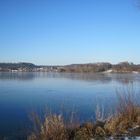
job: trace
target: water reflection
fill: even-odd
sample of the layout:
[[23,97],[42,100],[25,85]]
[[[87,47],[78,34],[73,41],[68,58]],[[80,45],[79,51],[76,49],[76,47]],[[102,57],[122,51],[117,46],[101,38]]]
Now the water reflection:
[[33,80],[37,78],[58,78],[74,80],[81,80],[91,82],[93,82],[108,83],[112,81],[115,81],[121,84],[133,84],[134,81],[140,82],[140,74],[111,74],[95,73],[51,73],[35,72],[4,72],[0,72],[0,80]]
[[24,73],[22,72],[0,72],[0,80],[33,80],[35,78],[35,74],[31,72]]

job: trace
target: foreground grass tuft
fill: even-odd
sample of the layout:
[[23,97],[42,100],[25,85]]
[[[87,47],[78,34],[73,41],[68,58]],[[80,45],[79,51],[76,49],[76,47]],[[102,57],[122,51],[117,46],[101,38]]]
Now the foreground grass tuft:
[[133,130],[140,127],[140,106],[135,102],[134,95],[132,92],[128,91],[122,94],[118,94],[118,101],[117,112],[111,117],[106,120],[105,126],[104,126],[106,130],[108,130],[109,133],[113,135],[128,134]]
[[53,114],[55,115],[50,114],[50,115],[46,117],[44,123],[40,125],[41,127],[39,132],[31,134],[32,135],[28,137],[28,140],[67,140],[68,138],[65,127],[63,120],[63,117],[61,115],[57,115]]

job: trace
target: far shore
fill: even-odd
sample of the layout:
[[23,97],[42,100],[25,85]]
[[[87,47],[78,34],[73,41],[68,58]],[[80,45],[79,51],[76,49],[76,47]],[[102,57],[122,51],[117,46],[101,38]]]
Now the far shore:
[[113,64],[106,62],[95,63],[79,64],[75,64],[60,66],[46,66],[34,65],[36,64],[21,62],[23,63],[0,63],[0,72],[58,72],[75,73],[137,73],[135,74],[140,73],[140,64],[136,64],[128,62],[122,62],[117,64]]

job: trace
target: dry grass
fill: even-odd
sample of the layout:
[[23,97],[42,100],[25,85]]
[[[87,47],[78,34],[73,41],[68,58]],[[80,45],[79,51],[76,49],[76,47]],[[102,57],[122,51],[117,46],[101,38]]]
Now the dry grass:
[[42,125],[41,121],[38,120],[40,119],[36,119],[38,124],[39,121],[40,123],[40,128],[38,132],[37,133],[33,133],[32,135],[27,138],[27,140],[67,140],[67,135],[64,123],[63,118],[61,115],[57,115],[53,114],[55,115],[50,114],[50,115],[46,117],[44,122]]
[[107,119],[105,126],[104,126],[107,131],[111,134],[115,135],[120,134],[127,134],[129,129],[132,128],[132,129],[140,126],[140,106],[137,104],[136,103],[134,97],[135,97],[135,93],[133,89],[133,88],[131,89],[123,90],[123,92],[117,92],[118,100],[118,104],[116,114],[111,117]]
[[[50,114],[46,117],[43,123],[42,124],[38,116],[34,115],[35,128],[35,132],[30,135],[27,139],[28,140],[89,140],[93,138],[98,137],[98,138],[102,137],[102,138],[110,135],[115,136],[126,134],[130,135],[129,130],[129,129],[133,130],[136,128],[140,128],[140,107],[139,105],[135,103],[134,96],[134,90],[123,90],[123,92],[117,92],[118,102],[118,106],[117,106],[115,114],[113,114],[104,120],[103,115],[103,108],[101,111],[99,107],[97,107],[96,116],[96,122],[87,122],[83,124],[80,125],[79,123],[73,121],[73,116],[70,120],[68,124],[64,123],[64,120],[62,115]],[[137,134],[140,135],[140,129]]]

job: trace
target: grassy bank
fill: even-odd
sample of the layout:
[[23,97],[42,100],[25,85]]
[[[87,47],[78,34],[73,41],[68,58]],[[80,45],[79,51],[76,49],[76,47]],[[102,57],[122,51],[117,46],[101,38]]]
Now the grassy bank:
[[134,93],[133,93],[129,91],[117,94],[118,100],[118,105],[117,105],[115,113],[111,115],[104,119],[100,117],[102,113],[97,108],[96,115],[96,121],[94,122],[86,122],[82,124],[72,121],[68,122],[70,123],[65,123],[62,115],[50,114],[46,116],[43,122],[41,121],[37,115],[34,115],[34,119],[35,131],[30,134],[30,136],[28,136],[27,140],[91,140],[92,138],[101,139],[112,136],[115,137],[126,135],[131,137],[136,136],[140,136],[140,105],[137,104],[134,99]]

